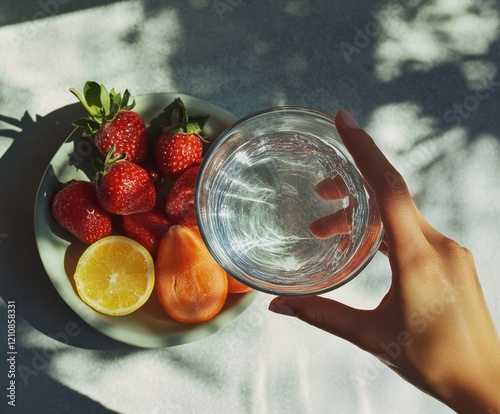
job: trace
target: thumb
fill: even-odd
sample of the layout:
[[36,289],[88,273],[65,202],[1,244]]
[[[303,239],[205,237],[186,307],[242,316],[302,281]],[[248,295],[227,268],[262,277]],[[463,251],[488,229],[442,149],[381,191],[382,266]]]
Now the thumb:
[[363,342],[370,336],[365,334],[371,330],[370,315],[370,311],[356,309],[343,304],[339,302],[318,296],[298,297],[288,297],[282,296],[273,299],[269,305],[269,310],[276,313],[295,317],[309,324],[346,340],[364,349],[370,346]]

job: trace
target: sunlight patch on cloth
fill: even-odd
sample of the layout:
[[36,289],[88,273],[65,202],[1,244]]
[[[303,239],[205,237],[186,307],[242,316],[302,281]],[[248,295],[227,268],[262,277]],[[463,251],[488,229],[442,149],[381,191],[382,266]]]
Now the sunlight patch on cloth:
[[467,82],[467,86],[470,90],[479,91],[486,90],[494,86],[495,78],[497,74],[497,69],[495,63],[480,59],[474,59],[463,63],[459,66]]
[[[100,351],[83,351],[76,349],[66,349],[63,353],[55,354],[47,371],[52,378],[70,388],[75,390],[104,405],[108,408],[121,410],[125,407],[130,407],[132,413],[139,409],[136,397],[129,393],[110,392],[110,386],[116,390],[126,383],[130,389],[141,389],[141,401],[149,401],[148,412],[158,412],[155,401],[159,391],[157,386],[142,387],[141,382],[152,373],[160,376],[167,368],[158,360],[141,358],[141,354],[137,353],[122,357],[118,356],[114,358],[104,357]],[[69,365],[72,369],[68,370]]]
[[427,187],[427,175],[421,173],[438,162],[446,162],[447,158],[452,159],[462,152],[467,141],[468,131],[462,127],[454,127],[445,132],[439,131],[436,119],[424,114],[421,106],[411,102],[403,102],[381,106],[374,111],[366,129],[375,139],[377,144],[395,167],[405,178],[413,194],[417,194]]
[[458,61],[473,56],[482,56],[486,54],[499,34],[500,26],[500,20],[495,4],[486,0],[476,1],[473,6],[469,0],[435,0],[430,2],[413,6],[401,7],[391,9],[391,19],[382,24],[375,53],[377,77],[382,81],[387,82],[399,77],[405,70],[409,69],[413,71],[427,71],[445,63]]
[[[370,133],[376,138],[377,143],[383,151],[393,152],[395,155],[403,153],[412,148],[415,143],[424,139],[430,135],[435,131],[435,120],[431,117],[423,115],[421,106],[414,102],[408,101],[382,105],[378,107],[373,111],[366,129]],[[407,127],[412,124],[411,128]]]
[[[175,90],[167,65],[169,57],[178,51],[180,31],[178,11],[173,9],[165,9],[150,17],[146,17],[142,4],[135,2],[118,2],[108,6],[88,9],[71,13],[62,13],[40,20],[26,20],[25,22],[0,28],[0,35],[3,45],[13,46],[23,51],[2,62],[0,69],[0,78],[4,84],[17,90],[27,91],[27,97],[23,97],[25,107],[37,107],[41,115],[66,104],[76,102],[66,88],[54,89],[38,87],[47,84],[47,73],[59,78],[58,82],[81,89],[85,81],[92,79],[121,91],[133,84],[137,86],[131,91],[133,95],[159,91],[151,88],[159,84],[166,90]],[[94,33],[106,33],[106,42],[88,42],[87,38]],[[53,62],[61,62],[61,69],[57,74],[53,73]],[[82,20],[93,22],[91,34],[87,26],[81,24]],[[107,56],[105,63],[95,57]],[[37,68],[33,71],[33,62],[37,62]],[[51,30],[46,30],[49,21]],[[0,53],[5,46],[0,45]],[[82,84],[75,84],[76,80]]]

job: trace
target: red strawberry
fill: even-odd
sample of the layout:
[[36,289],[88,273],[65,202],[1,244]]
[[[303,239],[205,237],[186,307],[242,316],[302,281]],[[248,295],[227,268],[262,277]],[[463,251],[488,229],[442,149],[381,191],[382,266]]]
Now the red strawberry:
[[105,123],[95,134],[95,142],[96,146],[101,153],[105,155],[114,144],[118,153],[125,154],[129,161],[137,163],[143,161],[146,157],[147,152],[146,129],[144,122],[140,116],[135,112],[128,110],[120,110],[116,115],[114,119]]
[[161,136],[155,149],[157,163],[163,175],[166,177],[174,178],[191,166],[201,163],[203,147],[201,142],[196,134],[176,133],[171,131],[165,133]]
[[95,187],[91,182],[72,180],[65,184],[56,194],[51,203],[51,209],[53,217],[60,226],[75,236],[84,243],[90,244],[111,234],[112,228],[112,219],[110,214],[101,207],[97,199]]
[[156,209],[146,212],[122,216],[122,222],[125,234],[138,242],[143,246],[152,254],[157,254],[159,243],[162,237],[170,226],[170,224],[166,217]]
[[200,166],[198,165],[190,168],[181,175],[174,183],[167,197],[165,210],[167,217],[172,224],[181,225],[189,227],[193,227],[197,225],[194,210],[194,196],[196,179]]
[[132,162],[140,162],[146,158],[147,148],[146,127],[140,115],[131,110],[135,105],[135,99],[129,105],[130,95],[129,91],[125,90],[123,97],[113,89],[108,92],[104,85],[89,81],[84,86],[84,96],[80,95],[73,87],[69,90],[78,98],[90,116],[75,121],[73,125],[83,128],[85,136],[94,135],[96,148],[105,156],[114,145],[117,153],[126,155],[128,160]]
[[187,113],[185,106],[179,97],[174,102],[172,117],[172,126],[161,135],[156,144],[155,149],[155,158],[158,166],[162,173],[166,177],[175,178],[190,167],[202,163],[203,143],[200,134],[202,128],[207,118],[206,117],[190,118]]
[[96,174],[95,178],[97,199],[104,209],[114,214],[123,215],[145,212],[150,210],[154,207],[156,200],[156,190],[147,172],[140,166],[125,159],[125,157],[115,153],[114,148],[111,148],[106,157],[102,165],[96,165]]

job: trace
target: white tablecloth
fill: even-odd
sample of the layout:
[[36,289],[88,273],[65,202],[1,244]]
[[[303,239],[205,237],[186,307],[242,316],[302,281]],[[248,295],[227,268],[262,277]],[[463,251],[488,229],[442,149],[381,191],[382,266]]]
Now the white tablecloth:
[[[96,413],[107,412],[134,413],[449,413],[446,407],[406,383],[371,356],[344,341],[289,318],[270,313],[266,308],[271,297],[261,293],[246,313],[219,332],[195,343],[160,349],[139,349],[107,338],[83,322],[57,294],[40,262],[33,232],[33,205],[38,183],[49,160],[58,147],[61,137],[39,136],[45,127],[57,128],[57,110],[76,101],[67,88],[80,88],[90,79],[138,94],[154,92],[184,92],[212,102],[240,116],[274,105],[302,105],[333,113],[342,105],[349,109],[374,137],[408,181],[418,204],[434,226],[474,251],[485,294],[495,320],[500,327],[500,296],[498,292],[500,172],[500,106],[498,77],[500,8],[496,2],[477,0],[473,7],[467,0],[337,2],[292,0],[278,2],[237,0],[119,1],[44,0],[7,2],[0,4],[0,303],[2,323],[1,412],[15,412],[8,404],[9,372],[6,323],[8,303],[16,303],[16,410],[23,413]],[[326,295],[364,309],[376,306],[390,285],[390,271],[384,256],[379,256],[351,283]]]

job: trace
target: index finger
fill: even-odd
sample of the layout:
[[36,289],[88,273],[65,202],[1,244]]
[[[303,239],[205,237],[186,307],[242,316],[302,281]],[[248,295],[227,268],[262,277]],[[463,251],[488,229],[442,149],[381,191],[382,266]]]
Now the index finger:
[[365,131],[360,128],[352,116],[344,109],[340,109],[335,116],[337,131],[369,186],[374,193],[389,244],[394,247],[394,254],[403,255],[415,253],[415,248],[426,244],[426,239],[421,228],[414,203],[407,186],[403,178],[382,153],[373,140]]

